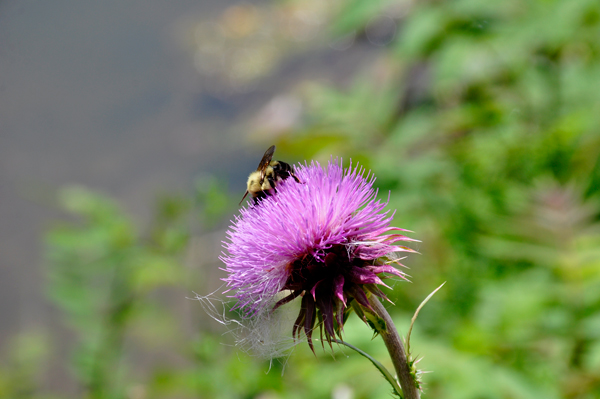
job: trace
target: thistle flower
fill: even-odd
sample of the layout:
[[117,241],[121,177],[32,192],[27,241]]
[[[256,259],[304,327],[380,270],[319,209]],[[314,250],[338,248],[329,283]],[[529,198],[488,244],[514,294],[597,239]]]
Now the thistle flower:
[[[406,280],[406,274],[394,267],[393,263],[400,266],[398,252],[415,252],[396,243],[400,241],[415,241],[397,232],[408,230],[388,226],[394,215],[384,210],[389,200],[385,202],[376,199],[377,191],[373,189],[374,176],[358,167],[344,169],[336,159],[329,162],[325,170],[316,162],[295,167],[300,184],[289,178],[278,185],[276,194],[246,208],[242,208],[227,233],[228,239],[223,245],[226,250],[220,258],[225,264],[227,292],[233,292],[238,301],[234,308],[239,310],[245,318],[267,310],[274,309],[301,296],[301,308],[291,333],[295,338],[303,331],[312,350],[312,333],[316,326],[328,342],[341,336],[344,323],[351,309],[362,315],[373,312],[367,296],[372,295],[387,299],[377,285],[386,286],[382,280],[392,274]],[[276,302],[276,295],[283,290],[288,295]]]

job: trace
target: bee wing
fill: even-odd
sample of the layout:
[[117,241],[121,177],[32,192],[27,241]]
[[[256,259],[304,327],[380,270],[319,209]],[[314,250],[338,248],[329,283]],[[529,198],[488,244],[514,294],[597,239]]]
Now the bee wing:
[[265,173],[266,168],[268,167],[273,157],[273,155],[275,151],[275,145],[273,145],[267,149],[260,162],[258,166],[257,171],[259,171],[261,175],[261,181],[264,179]]

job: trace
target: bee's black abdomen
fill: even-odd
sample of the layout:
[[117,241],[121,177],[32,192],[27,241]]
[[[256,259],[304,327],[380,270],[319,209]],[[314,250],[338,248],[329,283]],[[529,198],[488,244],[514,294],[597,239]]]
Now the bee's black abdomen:
[[295,181],[299,183],[300,182],[298,178],[294,175],[293,171],[293,167],[289,164],[285,162],[281,161],[277,161],[276,165],[272,165],[276,175],[284,179],[291,177],[293,177]]

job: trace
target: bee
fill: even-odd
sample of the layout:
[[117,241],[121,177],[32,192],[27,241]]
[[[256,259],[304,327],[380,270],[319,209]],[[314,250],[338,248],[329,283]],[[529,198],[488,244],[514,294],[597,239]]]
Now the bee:
[[275,146],[273,145],[266,150],[258,166],[257,170],[251,173],[248,178],[246,192],[240,203],[240,205],[249,193],[252,197],[256,205],[260,199],[276,194],[276,186],[285,179],[291,177],[300,184],[300,181],[294,174],[292,166],[282,161],[272,160],[273,155],[275,151]]

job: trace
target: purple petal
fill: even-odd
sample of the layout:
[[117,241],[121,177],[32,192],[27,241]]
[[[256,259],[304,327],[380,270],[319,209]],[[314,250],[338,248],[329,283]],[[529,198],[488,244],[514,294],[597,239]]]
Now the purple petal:
[[376,274],[383,273],[393,274],[406,280],[407,279],[405,274],[394,267],[389,265],[379,265],[375,266],[366,266],[365,268],[371,271]]
[[334,291],[334,295],[342,302],[345,307],[346,305],[346,300],[344,296],[343,290],[344,286],[344,279],[343,275],[340,274],[335,277],[333,283]]
[[354,267],[350,270],[349,274],[351,278],[351,281],[357,284],[378,284],[383,285],[387,287],[383,282],[376,274],[369,270],[365,268],[358,267]]

